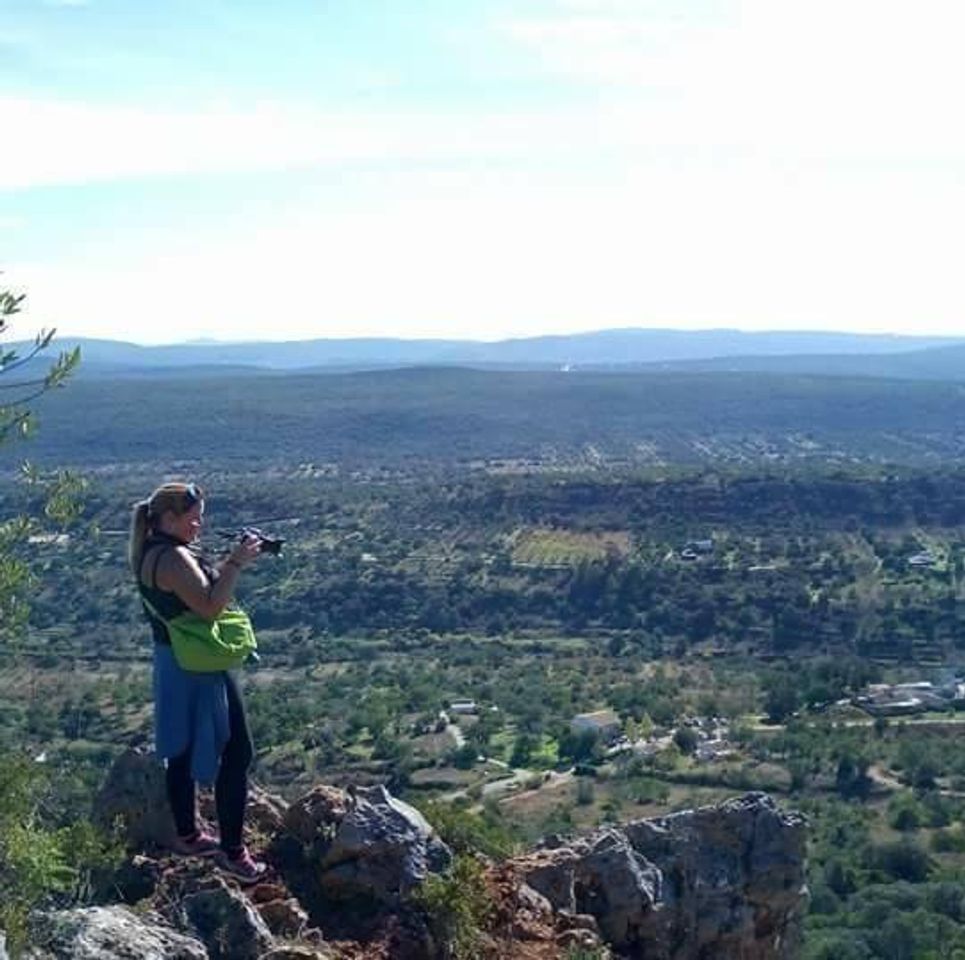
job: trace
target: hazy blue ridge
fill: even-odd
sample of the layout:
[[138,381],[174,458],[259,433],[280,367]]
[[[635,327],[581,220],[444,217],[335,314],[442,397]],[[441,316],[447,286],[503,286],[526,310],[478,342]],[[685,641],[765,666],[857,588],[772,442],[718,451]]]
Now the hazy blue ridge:
[[651,369],[675,370],[682,372],[722,372],[853,376],[932,380],[965,380],[965,343],[945,346],[892,354],[805,354],[781,356],[734,356],[682,361],[666,361],[640,366]]
[[[872,375],[933,378],[958,377],[956,360],[935,352],[955,346],[965,351],[965,339],[847,334],[823,332],[779,332],[749,333],[733,330],[696,331],[623,329],[581,334],[514,339],[490,343],[454,340],[405,340],[385,338],[329,339],[283,342],[233,343],[195,343],[148,347],[118,341],[68,338],[54,342],[57,350],[81,346],[86,376],[117,375],[123,371],[178,368],[253,367],[281,370],[300,370],[334,368],[351,369],[419,365],[467,365],[526,368],[636,364],[711,362],[707,369],[754,369],[796,372],[834,372],[843,375]],[[873,359],[901,354],[909,359],[878,367]],[[22,354],[30,344],[12,345]],[[768,357],[759,367],[752,358]]]

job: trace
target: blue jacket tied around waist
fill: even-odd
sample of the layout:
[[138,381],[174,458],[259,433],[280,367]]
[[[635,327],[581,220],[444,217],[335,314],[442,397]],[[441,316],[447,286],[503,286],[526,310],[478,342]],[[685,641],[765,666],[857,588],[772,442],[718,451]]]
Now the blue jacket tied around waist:
[[224,673],[193,673],[184,671],[177,663],[170,645],[155,644],[153,680],[156,753],[161,759],[170,760],[191,749],[191,775],[199,784],[210,785],[216,780],[221,755],[230,736],[228,706]]

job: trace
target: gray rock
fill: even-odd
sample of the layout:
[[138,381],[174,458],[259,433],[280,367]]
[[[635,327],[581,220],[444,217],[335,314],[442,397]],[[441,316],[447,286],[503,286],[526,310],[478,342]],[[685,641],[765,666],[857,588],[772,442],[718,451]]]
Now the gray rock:
[[[167,798],[164,768],[152,750],[132,747],[120,755],[113,764],[99,794],[92,813],[93,823],[109,830],[119,821],[128,849],[141,850],[147,847],[171,848],[176,833]],[[249,829],[268,837],[282,829],[287,808],[286,801],[250,783],[246,813],[246,823]],[[216,819],[214,796],[206,792],[199,797],[199,818],[202,824],[212,824]]]
[[8,954],[6,950],[6,935],[4,931],[0,930],[0,960],[9,960]]
[[801,916],[806,896],[804,873],[806,820],[797,813],[782,813],[771,797],[761,793],[750,793],[720,804],[625,826],[625,833],[637,853],[653,862],[663,875],[665,886],[661,908],[650,917],[650,929],[641,933],[643,940],[660,940],[666,952],[654,956],[676,958],[694,955],[672,947],[685,942],[693,952],[709,951],[722,960],[768,960],[795,956],[799,940]]
[[290,897],[271,900],[257,905],[258,912],[274,936],[286,938],[298,938],[309,925],[309,918],[298,902],[296,898]]
[[636,941],[638,931],[661,897],[662,877],[658,869],[634,851],[625,835],[617,829],[608,829],[586,840],[574,842],[571,846],[539,851],[515,861],[527,884],[543,895],[558,912],[569,914],[588,914],[595,918],[608,942],[623,945]]
[[718,805],[633,823],[560,846],[538,850],[511,861],[526,883],[545,897],[558,913],[591,913],[607,941],[629,956],[658,960],[689,960],[698,956],[726,960],[789,960],[796,952],[806,892],[804,884],[805,822],[801,815],[781,812],[772,799],[764,794],[749,794]]
[[342,789],[325,785],[316,785],[287,808],[283,822],[284,829],[304,845],[326,844],[333,838],[340,824],[353,804],[352,797]]
[[288,944],[279,946],[262,955],[258,960],[332,960],[333,954],[323,948],[303,945]]
[[182,903],[184,913],[205,944],[211,960],[255,960],[274,945],[273,938],[265,922],[249,899],[217,877],[210,885],[184,897]]
[[578,913],[595,916],[606,941],[616,944],[632,943],[639,939],[639,931],[661,898],[662,876],[659,869],[634,851],[625,835],[616,830],[610,830],[597,837],[579,862],[575,875],[574,889]]
[[81,908],[37,914],[31,918],[29,955],[60,960],[208,960],[209,955],[202,942],[175,931],[153,914],[141,915],[124,906]]
[[330,895],[337,897],[368,896],[383,902],[392,903],[423,881],[430,872],[442,872],[450,865],[452,857],[449,849],[415,808],[391,796],[383,786],[356,790],[354,802],[338,824],[334,837],[325,849],[319,865],[321,887]]
[[96,826],[109,829],[119,821],[123,836],[130,849],[143,849],[147,844],[170,848],[176,833],[167,798],[163,768],[152,751],[136,748],[127,750],[114,762],[97,799],[91,816]]
[[514,862],[526,884],[546,899],[555,911],[576,914],[575,874],[582,854],[580,844],[574,842],[573,846],[556,847],[551,850],[541,850],[516,858]]

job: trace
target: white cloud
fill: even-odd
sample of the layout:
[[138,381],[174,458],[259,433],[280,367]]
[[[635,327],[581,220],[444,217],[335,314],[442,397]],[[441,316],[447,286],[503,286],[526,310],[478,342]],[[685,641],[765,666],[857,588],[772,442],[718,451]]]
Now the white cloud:
[[156,111],[96,104],[0,97],[0,125],[18,132],[0,155],[0,189],[17,189],[53,183],[83,183],[159,175],[274,170],[332,162],[501,159],[568,149],[575,131],[592,121],[592,116],[495,113],[476,117],[457,114],[421,113],[347,114],[288,108],[274,103],[255,104],[245,109],[217,106],[190,112]]
[[653,120],[659,128],[648,132],[652,140],[676,142],[673,125],[692,142],[816,156],[893,153],[903,156],[965,150],[965,130],[955,122],[965,71],[959,40],[965,30],[965,8],[955,0],[925,0],[913,6],[894,0],[811,0],[745,0],[722,5],[717,18],[681,15],[682,5],[665,3],[638,4],[564,0],[557,15],[509,19],[500,24],[505,35],[529,51],[548,72],[577,78],[599,89],[604,104],[622,100],[642,122]]
[[329,163],[433,161],[460,162],[515,159],[540,162],[613,155],[646,161],[689,149],[717,157],[738,153],[786,165],[815,161],[885,163],[962,161],[965,157],[965,125],[958,123],[958,91],[965,88],[965,59],[959,55],[959,38],[965,34],[965,7],[955,0],[924,0],[913,9],[892,0],[814,0],[806,5],[790,0],[745,0],[724,5],[716,18],[681,14],[680,4],[562,0],[558,16],[509,19],[497,24],[504,37],[526,50],[549,72],[575,77],[594,92],[593,100],[559,101],[552,110],[329,112],[268,102],[243,105],[219,104],[179,111],[26,98],[0,98],[0,123],[20,134],[8,140],[0,160],[0,189],[176,174],[288,169]]

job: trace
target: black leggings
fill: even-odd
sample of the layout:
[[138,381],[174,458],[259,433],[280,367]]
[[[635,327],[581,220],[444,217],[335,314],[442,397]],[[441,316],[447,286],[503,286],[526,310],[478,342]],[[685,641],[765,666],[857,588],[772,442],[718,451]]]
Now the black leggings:
[[[242,832],[247,795],[247,772],[253,756],[253,747],[240,691],[235,676],[226,672],[226,689],[228,705],[229,739],[222,754],[215,789],[215,798],[222,848],[229,854],[239,853],[243,846]],[[178,835],[184,837],[193,836],[197,831],[195,792],[195,782],[191,776],[190,748],[167,763],[166,780],[168,798]]]

